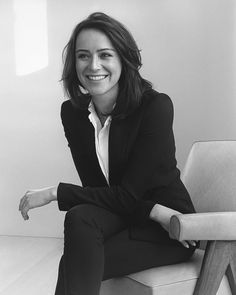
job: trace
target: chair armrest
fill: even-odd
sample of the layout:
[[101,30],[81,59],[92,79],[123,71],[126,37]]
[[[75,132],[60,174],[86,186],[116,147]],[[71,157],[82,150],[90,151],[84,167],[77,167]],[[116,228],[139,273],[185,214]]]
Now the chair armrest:
[[207,213],[181,214],[175,215],[171,217],[170,223],[169,236],[174,239],[181,241],[186,240],[236,240],[236,212],[209,212]]

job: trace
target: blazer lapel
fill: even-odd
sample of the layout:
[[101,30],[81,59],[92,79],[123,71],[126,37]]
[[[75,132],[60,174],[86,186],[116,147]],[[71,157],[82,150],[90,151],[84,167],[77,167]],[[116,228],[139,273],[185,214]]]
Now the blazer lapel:
[[[80,170],[80,166],[83,166],[81,171],[88,171],[88,176],[84,177],[91,179],[87,182],[95,184],[94,186],[99,184],[106,186],[107,182],[105,177],[102,171],[96,154],[95,141],[94,128],[92,124],[88,118],[89,111],[85,111],[80,113],[76,118],[76,128],[74,127],[73,137],[76,144],[74,145],[75,157],[80,158],[80,163],[78,163],[78,170]],[[82,136],[78,137],[78,135],[79,134]],[[75,160],[76,164],[78,162]]]

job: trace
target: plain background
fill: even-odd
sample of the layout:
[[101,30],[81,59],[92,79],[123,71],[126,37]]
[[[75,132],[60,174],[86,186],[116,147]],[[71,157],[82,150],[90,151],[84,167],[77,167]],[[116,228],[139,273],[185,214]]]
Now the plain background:
[[[155,89],[166,93],[171,97],[175,107],[174,127],[179,167],[182,171],[188,153],[193,142],[199,140],[224,139],[236,139],[236,107],[235,86],[236,38],[235,34],[236,9],[235,0],[150,0],[146,1],[130,0],[113,1],[109,0],[89,0],[85,1],[75,0],[48,0],[46,5],[47,23],[47,33],[48,65],[42,69],[27,75],[16,75],[16,69],[14,24],[16,17],[13,7],[14,0],[0,0],[0,7],[0,134],[1,138],[0,149],[0,235],[63,236],[64,213],[58,210],[56,202],[29,212],[30,220],[25,222],[18,211],[19,201],[27,189],[56,185],[61,181],[79,184],[80,182],[75,170],[60,120],[60,106],[65,98],[59,82],[62,68],[61,53],[75,25],[93,11],[103,11],[118,19],[126,25],[134,36],[141,50],[143,60],[142,75],[153,82]],[[31,0],[31,4],[38,2],[42,0]]]

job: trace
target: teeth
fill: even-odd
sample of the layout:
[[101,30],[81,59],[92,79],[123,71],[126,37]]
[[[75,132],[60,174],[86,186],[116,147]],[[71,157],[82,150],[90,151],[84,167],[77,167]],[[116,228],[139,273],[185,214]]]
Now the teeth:
[[101,80],[105,78],[107,76],[103,75],[98,75],[94,76],[88,76],[88,79],[95,81]]

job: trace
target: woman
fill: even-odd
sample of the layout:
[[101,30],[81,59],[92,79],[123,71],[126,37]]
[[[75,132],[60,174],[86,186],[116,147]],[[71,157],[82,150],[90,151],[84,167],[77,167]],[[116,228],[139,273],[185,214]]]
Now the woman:
[[94,13],[76,26],[64,51],[64,68],[62,77],[64,88],[70,99],[62,104],[61,115],[66,137],[83,186],[61,183],[57,186],[34,191],[28,191],[21,200],[19,208],[24,218],[28,219],[28,209],[42,206],[56,199],[60,210],[67,211],[64,227],[64,252],[60,262],[58,280],[55,295],[68,294],[98,294],[102,280],[135,272],[157,266],[176,263],[187,260],[193,253],[196,247],[195,241],[183,241],[182,243],[169,239],[168,232],[170,217],[175,214],[194,212],[193,204],[180,178],[180,173],[176,166],[174,137],[172,129],[173,115],[173,106],[169,97],[152,89],[151,83],[142,78],[139,72],[141,65],[141,57],[134,39],[124,26],[114,19],[102,13]]

